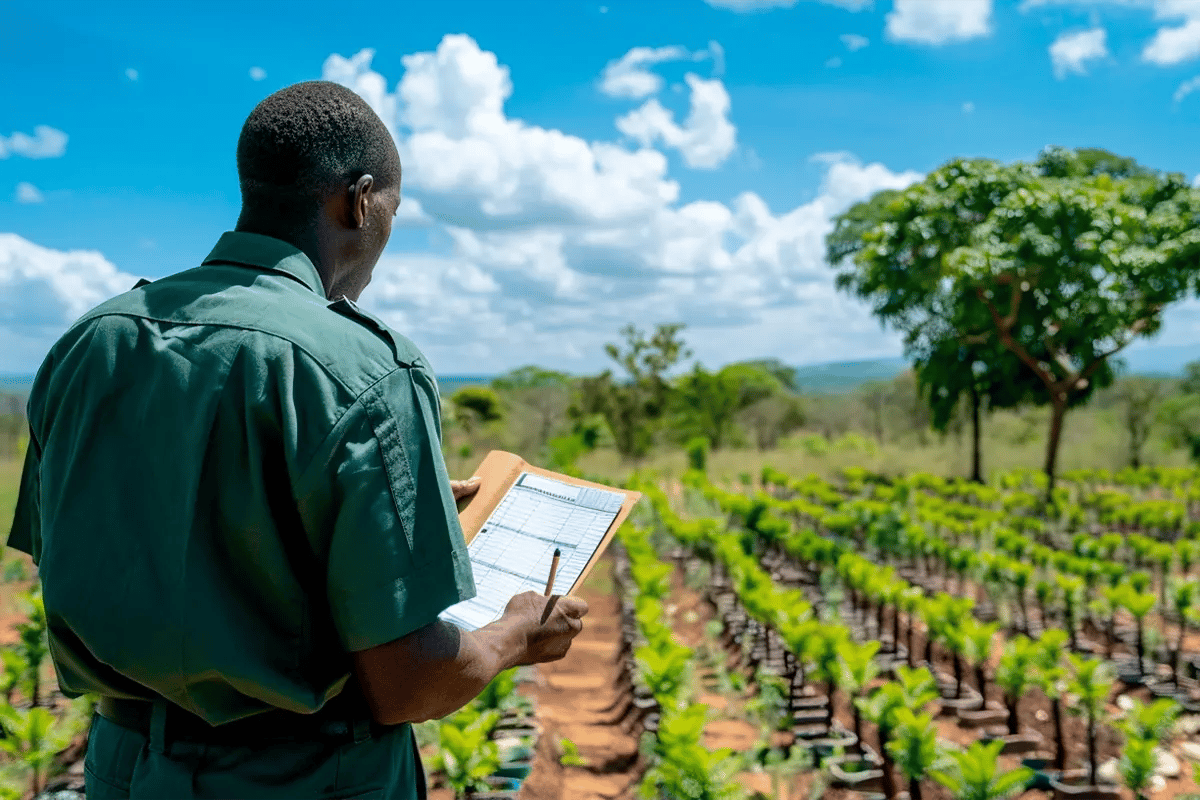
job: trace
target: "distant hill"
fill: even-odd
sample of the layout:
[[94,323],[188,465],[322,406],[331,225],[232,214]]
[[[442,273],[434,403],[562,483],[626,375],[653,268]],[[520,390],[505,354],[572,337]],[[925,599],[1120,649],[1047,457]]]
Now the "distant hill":
[[833,393],[851,390],[865,382],[890,380],[908,368],[908,363],[901,358],[835,362],[797,367],[795,371],[796,380],[801,392],[820,393]]
[[34,380],[35,375],[27,375],[4,373],[0,373],[0,393],[7,394],[17,394],[23,396],[27,396]]
[[[866,382],[891,380],[909,367],[904,358],[876,359],[843,361],[797,366],[795,374],[801,392],[818,393],[834,393],[848,391]],[[1124,351],[1120,357],[1125,362],[1127,374],[1167,377],[1181,376],[1185,363],[1200,360],[1200,343],[1194,345],[1172,346],[1147,345]],[[446,398],[464,386],[487,386],[497,375],[460,374],[438,376],[439,389]],[[27,395],[34,379],[33,374],[0,373],[0,394],[12,394]]]

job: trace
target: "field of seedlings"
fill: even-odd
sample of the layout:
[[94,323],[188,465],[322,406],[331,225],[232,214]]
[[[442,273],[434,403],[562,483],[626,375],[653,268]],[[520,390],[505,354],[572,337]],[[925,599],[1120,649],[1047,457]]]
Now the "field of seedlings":
[[[504,673],[462,712],[417,727],[433,798],[692,798],[983,799],[1200,797],[1194,770],[1200,755],[1200,469],[1153,468],[1065,473],[1047,501],[1042,473],[1014,471],[987,486],[922,474],[893,479],[850,468],[837,479],[793,476],[766,467],[752,482],[713,484],[698,470],[672,481],[631,480],[646,496],[580,593],[592,606],[583,632],[564,661]],[[4,639],[0,798],[79,797],[59,790],[81,788],[79,769],[90,702],[66,702],[52,687],[35,584],[16,560],[9,560],[5,585],[25,592],[12,598]]]
[[[518,791],[522,797],[813,798],[1133,798],[1198,796],[1193,768],[1200,760],[1200,634],[1194,626],[1200,601],[1194,570],[1200,559],[1200,470],[1158,469],[1066,473],[1047,504],[1040,472],[1011,473],[991,487],[919,474],[897,480],[848,469],[840,480],[787,476],[767,467],[753,486],[715,486],[696,471],[679,482],[639,484],[647,498],[613,549],[611,587],[593,582],[582,593],[594,605],[586,635],[566,661],[540,670],[516,696],[529,696],[531,771]],[[447,774],[434,774],[433,783],[465,796],[471,788]]]

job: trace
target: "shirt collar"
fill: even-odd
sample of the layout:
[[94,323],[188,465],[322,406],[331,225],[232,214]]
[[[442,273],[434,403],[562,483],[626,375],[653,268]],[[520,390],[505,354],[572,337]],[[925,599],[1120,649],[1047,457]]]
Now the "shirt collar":
[[228,263],[268,270],[286,275],[298,281],[325,299],[325,291],[319,273],[307,255],[290,243],[264,235],[240,231],[231,231],[223,234],[216,245],[201,264]]

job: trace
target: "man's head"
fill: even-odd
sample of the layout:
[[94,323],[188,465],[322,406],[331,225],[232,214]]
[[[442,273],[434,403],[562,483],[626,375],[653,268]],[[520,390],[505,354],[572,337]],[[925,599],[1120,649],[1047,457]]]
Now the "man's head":
[[401,168],[396,147],[384,124],[364,100],[350,90],[333,82],[315,81],[292,85],[267,97],[250,114],[243,127],[237,146],[237,163],[243,206],[237,229],[283,238],[307,253],[320,271],[327,294],[332,298],[343,295],[355,300],[370,280],[371,272],[390,236],[392,219],[399,203]]

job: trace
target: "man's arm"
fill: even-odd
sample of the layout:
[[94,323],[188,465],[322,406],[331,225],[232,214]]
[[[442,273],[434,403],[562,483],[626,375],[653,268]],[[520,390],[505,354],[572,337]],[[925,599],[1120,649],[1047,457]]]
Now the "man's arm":
[[575,597],[545,597],[531,591],[512,598],[501,620],[469,633],[441,620],[427,625],[400,639],[354,654],[356,673],[376,722],[387,725],[438,719],[456,711],[478,695],[498,673],[518,665],[557,660],[565,655],[573,638],[581,630],[587,603]]

